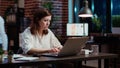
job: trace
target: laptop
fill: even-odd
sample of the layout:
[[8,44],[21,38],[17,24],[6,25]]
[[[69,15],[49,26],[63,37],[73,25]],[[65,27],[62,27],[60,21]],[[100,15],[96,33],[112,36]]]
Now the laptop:
[[64,45],[63,44],[63,48],[59,51],[61,52],[55,53],[44,53],[40,56],[54,57],[63,57],[67,56],[78,55],[76,54],[80,53],[81,50],[84,46],[85,48],[85,45],[88,39],[88,37],[72,37],[68,38]]

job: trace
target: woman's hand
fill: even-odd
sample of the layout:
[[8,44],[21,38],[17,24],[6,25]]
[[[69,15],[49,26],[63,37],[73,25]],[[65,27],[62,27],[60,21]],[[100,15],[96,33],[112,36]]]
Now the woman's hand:
[[53,52],[53,53],[58,52],[61,50],[58,48],[53,48],[47,51],[50,53]]

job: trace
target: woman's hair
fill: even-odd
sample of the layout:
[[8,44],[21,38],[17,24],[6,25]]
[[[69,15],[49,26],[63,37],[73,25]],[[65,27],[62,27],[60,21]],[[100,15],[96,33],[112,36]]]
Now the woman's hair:
[[[47,16],[51,16],[52,14],[45,8],[38,8],[40,9],[36,9],[32,12],[34,12],[33,15],[33,21],[31,25],[30,24],[31,29],[30,30],[33,35],[36,35],[39,30],[40,27],[39,22],[41,19]],[[48,30],[44,30],[43,33],[46,34],[48,33]]]

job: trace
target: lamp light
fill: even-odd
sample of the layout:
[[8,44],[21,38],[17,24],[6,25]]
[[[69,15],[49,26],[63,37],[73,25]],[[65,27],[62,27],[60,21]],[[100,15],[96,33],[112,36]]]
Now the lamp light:
[[86,0],[83,1],[83,6],[80,11],[78,16],[81,17],[92,17],[93,16],[91,11],[88,7],[88,1]]

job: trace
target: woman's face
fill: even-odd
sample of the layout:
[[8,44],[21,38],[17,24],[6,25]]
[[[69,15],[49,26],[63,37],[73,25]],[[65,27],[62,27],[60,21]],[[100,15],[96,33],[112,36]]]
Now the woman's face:
[[52,16],[47,16],[43,18],[39,21],[40,27],[41,30],[45,30],[48,29],[49,25],[50,25],[51,17]]

